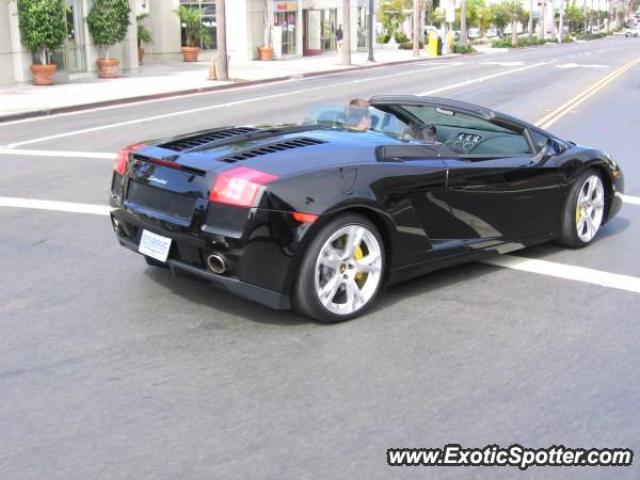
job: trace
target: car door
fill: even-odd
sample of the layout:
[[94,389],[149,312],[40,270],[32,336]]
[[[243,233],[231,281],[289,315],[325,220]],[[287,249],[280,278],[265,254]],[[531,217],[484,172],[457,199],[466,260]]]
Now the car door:
[[[366,184],[370,185],[378,203],[392,218],[397,230],[397,250],[394,254],[396,265],[411,264],[449,254],[456,250],[467,250],[463,241],[450,241],[455,238],[453,231],[456,227],[446,199],[446,187],[447,167],[435,149],[413,143],[382,146],[377,149],[378,162],[368,168],[362,167],[358,177]],[[368,175],[375,179],[369,180]]]
[[541,133],[511,118],[481,107],[450,100],[414,97],[377,97],[374,103],[392,111],[406,122],[418,122],[435,127],[441,155],[447,169],[447,201],[455,226],[447,231],[452,238],[495,242],[514,241],[552,233],[556,230],[561,206],[561,176],[554,162],[549,162],[549,156],[532,137]]
[[516,241],[553,234],[557,229],[562,200],[561,189],[561,175],[555,163],[550,161],[550,151],[536,143],[532,136],[532,131],[522,126],[503,121],[491,120],[498,128],[507,129],[509,133],[497,133],[485,142],[481,141],[467,153],[449,157],[445,160],[448,170],[447,197],[452,213],[461,228],[460,233],[464,238],[489,240]]

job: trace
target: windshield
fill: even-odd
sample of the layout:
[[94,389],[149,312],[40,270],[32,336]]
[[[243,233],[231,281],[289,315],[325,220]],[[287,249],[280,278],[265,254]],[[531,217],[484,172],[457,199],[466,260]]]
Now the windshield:
[[409,140],[413,138],[410,125],[397,118],[394,114],[385,112],[370,106],[358,106],[334,104],[319,104],[311,107],[306,113],[303,123],[307,125],[317,125],[332,128],[369,131],[376,131],[400,140]]

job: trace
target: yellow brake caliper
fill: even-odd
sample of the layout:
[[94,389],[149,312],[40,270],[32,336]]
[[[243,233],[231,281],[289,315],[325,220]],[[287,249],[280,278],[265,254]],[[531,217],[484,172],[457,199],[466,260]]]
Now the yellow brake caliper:
[[[367,276],[367,272],[358,272],[355,276],[356,283],[357,283],[359,287],[362,287],[365,281]],[[363,258],[364,258],[364,253],[362,250],[361,246],[358,246],[354,253],[354,257],[357,262]]]

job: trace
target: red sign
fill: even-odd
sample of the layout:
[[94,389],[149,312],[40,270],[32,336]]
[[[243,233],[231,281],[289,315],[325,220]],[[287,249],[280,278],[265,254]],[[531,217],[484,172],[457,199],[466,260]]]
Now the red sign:
[[280,12],[285,11],[296,11],[297,9],[297,1],[276,1],[275,6],[275,10]]

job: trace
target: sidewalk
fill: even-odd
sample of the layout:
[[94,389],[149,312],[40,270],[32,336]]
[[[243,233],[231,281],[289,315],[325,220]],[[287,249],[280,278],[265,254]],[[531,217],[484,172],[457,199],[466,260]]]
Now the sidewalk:
[[411,50],[380,48],[375,51],[376,63],[367,62],[367,52],[352,52],[352,66],[342,66],[338,55],[334,53],[317,56],[281,60],[269,62],[253,61],[238,63],[231,59],[229,71],[232,82],[208,81],[209,62],[188,63],[176,62],[143,64],[136,75],[107,80],[92,78],[60,83],[46,87],[37,87],[29,84],[0,86],[0,120],[25,116],[41,115],[93,105],[102,105],[158,96],[167,96],[251,83],[290,78],[297,78],[328,72],[359,68],[369,68],[379,65],[408,62],[429,59],[422,49],[419,58],[414,57]]

